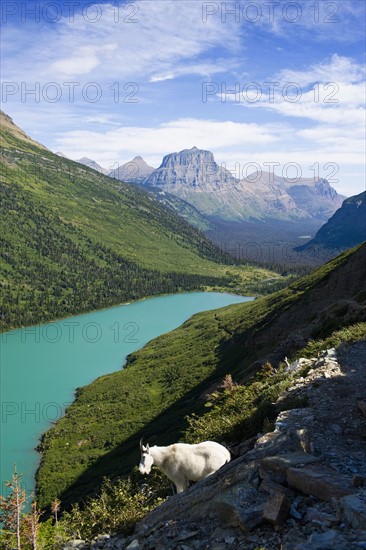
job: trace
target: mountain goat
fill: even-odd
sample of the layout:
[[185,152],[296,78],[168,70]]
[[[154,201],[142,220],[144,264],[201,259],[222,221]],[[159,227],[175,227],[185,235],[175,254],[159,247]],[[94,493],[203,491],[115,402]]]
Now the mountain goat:
[[222,466],[230,461],[230,453],[226,448],[215,442],[207,441],[196,444],[177,443],[169,446],[161,447],[157,446],[149,447],[149,443],[145,446],[140,442],[141,457],[139,469],[142,474],[149,474],[154,463],[176,486],[177,493],[181,493],[188,488],[189,481],[197,481],[202,479],[217,471]]

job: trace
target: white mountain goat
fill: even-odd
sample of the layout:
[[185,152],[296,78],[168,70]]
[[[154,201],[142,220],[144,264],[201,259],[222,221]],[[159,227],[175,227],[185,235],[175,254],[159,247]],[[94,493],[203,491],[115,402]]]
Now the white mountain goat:
[[222,466],[230,461],[230,453],[225,447],[215,442],[207,441],[196,444],[177,443],[172,445],[163,447],[157,446],[149,447],[149,443],[145,447],[140,440],[141,457],[139,469],[142,474],[149,474],[154,463],[176,486],[177,493],[181,493],[188,488],[189,481],[198,481],[214,473]]

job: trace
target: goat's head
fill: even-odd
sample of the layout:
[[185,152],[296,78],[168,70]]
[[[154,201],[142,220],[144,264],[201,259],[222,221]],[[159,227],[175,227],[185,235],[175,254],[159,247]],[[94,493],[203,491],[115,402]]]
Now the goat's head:
[[151,454],[150,453],[150,448],[148,442],[145,447],[142,442],[141,438],[140,444],[141,458],[139,466],[139,471],[143,474],[149,474],[151,470],[151,468],[154,462],[154,460]]

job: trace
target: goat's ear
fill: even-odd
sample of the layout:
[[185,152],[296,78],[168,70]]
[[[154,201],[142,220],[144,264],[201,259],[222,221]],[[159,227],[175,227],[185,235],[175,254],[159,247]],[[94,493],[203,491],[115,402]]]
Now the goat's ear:
[[146,448],[146,452],[149,453],[149,449],[150,449],[149,445],[147,442]]

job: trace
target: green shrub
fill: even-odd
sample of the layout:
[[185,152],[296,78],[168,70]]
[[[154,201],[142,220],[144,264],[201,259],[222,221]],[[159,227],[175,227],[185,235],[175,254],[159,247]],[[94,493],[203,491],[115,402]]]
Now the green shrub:
[[155,471],[149,478],[149,484],[141,485],[137,482],[137,477],[134,473],[128,479],[121,479],[113,484],[107,477],[104,481],[99,495],[93,498],[89,498],[84,505],[74,504],[70,512],[64,512],[62,518],[59,523],[62,530],[66,535],[66,539],[84,539],[89,540],[98,534],[105,533],[122,533],[126,535],[131,534],[136,523],[140,520],[151,510],[163,501],[169,490],[169,482]]

